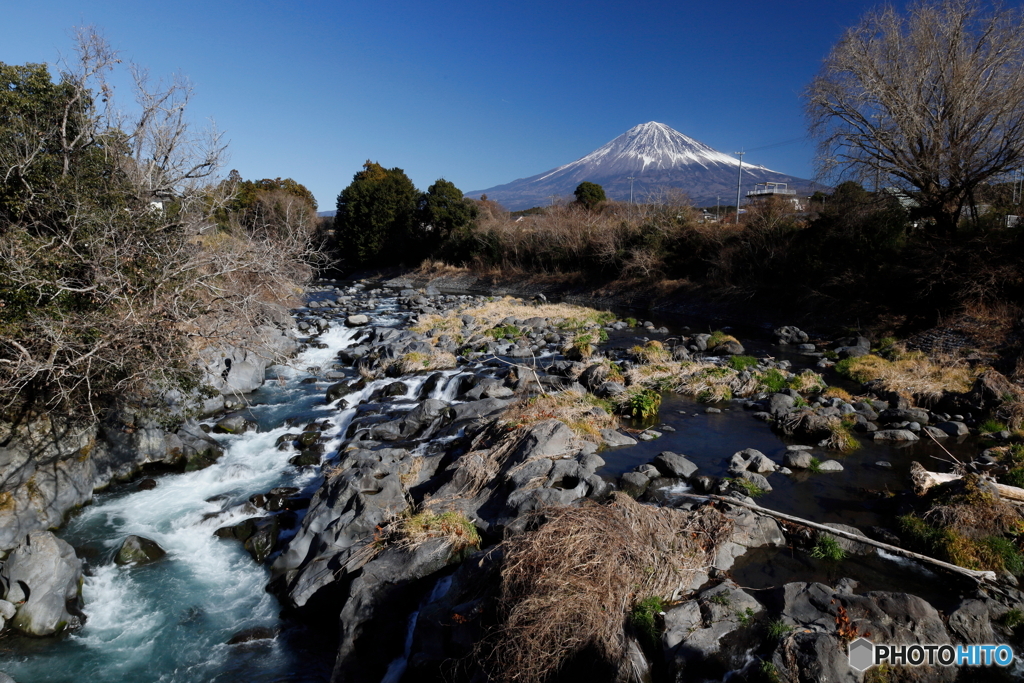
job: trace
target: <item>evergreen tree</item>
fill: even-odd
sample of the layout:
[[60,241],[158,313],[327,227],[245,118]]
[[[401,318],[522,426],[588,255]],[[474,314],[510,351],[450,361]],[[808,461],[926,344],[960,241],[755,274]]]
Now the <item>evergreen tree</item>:
[[606,201],[606,195],[601,185],[594,183],[584,181],[578,185],[574,192],[577,202],[592,211],[599,203]]
[[420,194],[401,168],[384,169],[380,164],[367,160],[362,171],[356,173],[351,184],[338,195],[335,227],[338,243],[343,259],[349,264],[359,267],[384,265],[399,262],[411,253],[410,240],[413,236],[417,205]]
[[470,225],[476,218],[479,212],[475,203],[464,198],[463,193],[450,181],[439,179],[421,196],[419,204],[419,221],[428,252],[432,251],[445,242],[451,239],[454,234]]

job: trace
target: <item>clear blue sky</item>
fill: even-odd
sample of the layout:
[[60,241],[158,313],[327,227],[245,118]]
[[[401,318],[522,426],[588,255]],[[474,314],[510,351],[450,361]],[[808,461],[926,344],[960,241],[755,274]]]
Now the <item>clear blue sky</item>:
[[[690,2],[557,2],[334,1],[220,0],[163,2],[90,0],[5,1],[0,22],[0,62],[53,62],[71,49],[70,27],[95,24],[124,58],[148,67],[155,77],[179,71],[190,77],[197,92],[190,111],[199,123],[212,117],[230,140],[230,163],[246,178],[291,177],[311,188],[322,210],[333,209],[337,195],[367,158],[404,169],[421,190],[442,176],[468,192],[539,173],[579,158],[640,122],[659,121],[726,153],[747,149],[746,161],[802,177],[812,177],[813,145],[806,141],[788,142],[807,134],[800,95],[841,32],[877,3],[854,0],[805,0]],[[127,102],[131,93],[121,86],[116,97]]]

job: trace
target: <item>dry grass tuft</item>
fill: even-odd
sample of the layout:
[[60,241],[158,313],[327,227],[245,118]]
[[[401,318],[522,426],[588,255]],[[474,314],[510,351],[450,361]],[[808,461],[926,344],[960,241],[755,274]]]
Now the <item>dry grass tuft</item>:
[[976,539],[991,535],[1000,535],[1011,529],[1015,529],[1022,520],[1022,514],[1016,507],[1002,499],[975,475],[971,474],[956,482],[957,492],[940,499],[924,516],[926,522],[940,528],[951,528],[960,535],[969,539]]
[[499,624],[477,646],[476,655],[495,681],[544,681],[556,673],[562,665],[586,649],[616,666],[625,661],[625,619],[634,604],[653,595],[674,599],[688,588],[697,571],[710,565],[716,552],[731,531],[731,522],[710,506],[691,512],[643,505],[618,492],[608,505],[586,504],[579,507],[551,508],[532,514],[541,527],[506,540],[498,608]]
[[822,392],[821,396],[826,399],[837,398],[847,402],[853,401],[853,398],[851,394],[845,390],[838,387],[828,387]]
[[395,361],[401,374],[404,375],[426,370],[434,371],[455,368],[458,362],[453,354],[434,349],[431,353],[410,352]]
[[665,348],[661,342],[654,340],[642,345],[638,345],[631,348],[630,352],[639,362],[647,364],[667,362],[671,359],[671,353]]
[[465,306],[445,313],[422,316],[413,330],[422,333],[434,328],[456,331],[462,329],[460,316],[468,314],[476,318],[476,327],[483,329],[494,327],[507,317],[526,319],[537,317],[548,319],[555,326],[572,329],[583,329],[607,323],[616,319],[613,313],[565,303],[547,303],[534,305],[512,297],[506,297],[477,306]]
[[809,369],[808,369],[792,377],[789,382],[789,387],[803,394],[819,392],[826,388],[827,385],[822,376]]
[[[517,401],[508,407],[501,419],[515,427],[524,427],[548,419],[557,419],[568,425],[579,438],[599,444],[603,441],[599,430],[605,428],[614,428],[618,426],[617,419],[611,414],[613,406],[607,402],[600,400],[591,394],[568,390],[555,393],[542,395]],[[593,413],[595,407],[599,407],[609,414],[603,415]]]
[[964,361],[945,357],[930,358],[922,353],[902,351],[896,354],[893,360],[889,361],[874,355],[867,355],[842,361],[837,366],[837,370],[860,382],[880,380],[885,390],[904,392],[920,397],[937,399],[945,392],[968,392],[977,376],[989,368],[980,366],[972,367]]

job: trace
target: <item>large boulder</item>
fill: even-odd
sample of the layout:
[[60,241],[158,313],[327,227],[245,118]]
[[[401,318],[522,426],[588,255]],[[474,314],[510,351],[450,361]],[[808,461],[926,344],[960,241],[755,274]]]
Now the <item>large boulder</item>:
[[92,456],[97,439],[97,428],[47,416],[16,427],[0,421],[0,551],[12,548],[23,542],[27,534],[61,525],[67,512],[90,501],[93,493],[96,469]]
[[661,641],[667,660],[673,663],[676,670],[676,680],[682,680],[680,674],[685,670],[686,680],[720,679],[728,672],[742,667],[748,657],[748,648],[756,647],[757,635],[747,628],[745,636],[738,633],[765,609],[761,604],[732,581],[727,581],[700,593],[696,597],[666,611],[664,618],[665,630]]
[[36,636],[51,635],[81,626],[81,601],[82,565],[71,546],[48,531],[29,533],[24,542],[13,550],[0,571],[0,583],[7,601],[17,606],[17,612],[11,622],[12,626],[26,634]]
[[655,458],[654,464],[663,475],[670,477],[684,478],[688,479],[698,470],[698,466],[681,455],[667,451],[664,451]]
[[164,557],[166,553],[156,542],[146,538],[134,535],[129,535],[122,544],[115,557],[115,563],[119,565],[139,565],[151,563]]
[[[931,604],[919,597],[903,593],[875,592],[859,595],[847,590],[836,590],[821,583],[789,583],[780,589],[778,599],[783,605],[781,619],[795,629],[782,640],[775,652],[773,662],[783,680],[859,681],[861,677],[850,668],[844,637],[852,633],[868,636],[872,642],[897,645],[923,643],[939,645],[951,643],[941,616]],[[956,667],[920,666],[901,669],[907,681],[952,681],[957,675]]]

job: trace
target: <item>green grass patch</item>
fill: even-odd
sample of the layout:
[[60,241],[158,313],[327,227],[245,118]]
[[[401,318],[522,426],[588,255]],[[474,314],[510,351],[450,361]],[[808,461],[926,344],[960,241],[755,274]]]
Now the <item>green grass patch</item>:
[[709,602],[723,606],[728,606],[732,603],[728,595],[724,593],[719,593],[709,598]]
[[1010,629],[1015,629],[1024,624],[1024,610],[1017,608],[1012,608],[1007,611],[1002,620],[1005,626]]
[[762,390],[768,393],[778,393],[787,387],[787,377],[783,372],[775,368],[771,368],[761,374],[758,380],[759,385]]
[[784,622],[782,618],[778,618],[768,622],[766,625],[766,630],[768,638],[774,642],[780,641],[788,633],[794,628],[794,627]]
[[744,355],[739,355],[735,356],[731,356],[728,361],[728,366],[737,371],[742,371],[757,366],[759,361],[756,357]]
[[767,494],[766,490],[758,486],[754,482],[741,478],[728,479],[733,484],[744,492],[748,496],[752,498],[757,498]]
[[644,599],[634,605],[629,614],[629,621],[639,636],[642,643],[652,650],[658,649],[660,630],[658,618],[667,605],[666,601],[656,595]]
[[1014,467],[1009,470],[998,478],[1000,483],[1021,488],[1024,488],[1024,467]]
[[812,557],[832,562],[838,562],[843,560],[846,556],[846,552],[834,537],[827,534],[820,535],[810,553]]
[[1006,425],[998,420],[993,419],[989,419],[979,424],[979,431],[982,433],[997,433],[1006,430]]

